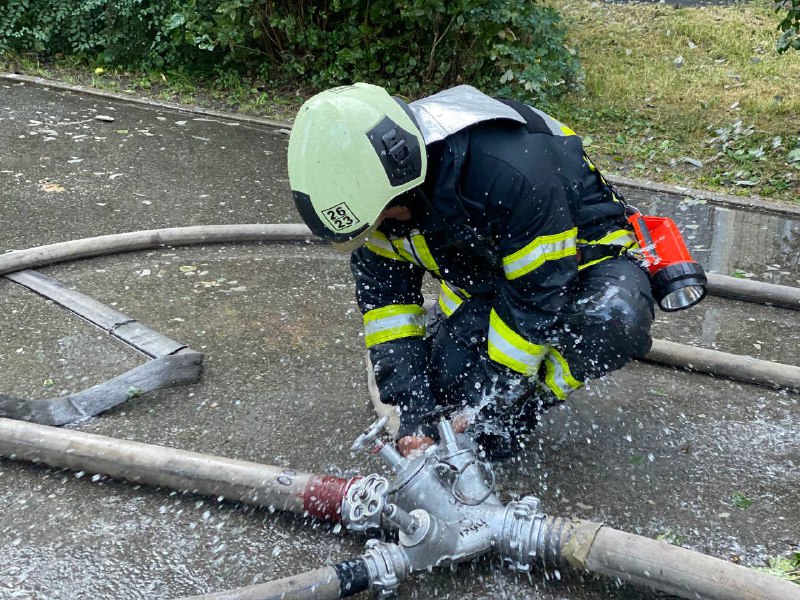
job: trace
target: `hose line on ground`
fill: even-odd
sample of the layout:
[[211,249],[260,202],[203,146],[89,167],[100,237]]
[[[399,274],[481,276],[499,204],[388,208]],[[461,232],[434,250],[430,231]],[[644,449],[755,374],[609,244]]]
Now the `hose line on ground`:
[[231,590],[188,597],[182,600],[336,600],[349,597],[371,588],[366,563],[362,557],[353,560],[264,583]]
[[572,521],[561,537],[561,555],[570,565],[587,571],[680,597],[695,600],[800,600],[800,585],[749,568],[660,541],[620,531],[600,524],[583,521]]
[[[0,275],[16,271],[84,258],[171,246],[217,243],[315,241],[314,237],[304,224],[239,224],[183,227],[140,231],[75,240],[10,252],[0,255]],[[800,367],[765,361],[660,340],[656,340],[647,360],[654,363],[671,365],[757,384],[782,387],[794,391],[800,391]],[[710,274],[708,291],[728,297],[791,308],[800,309],[800,289]]]
[[[84,258],[170,246],[202,244],[208,243],[318,241],[304,224],[243,224],[192,226],[140,231],[94,237],[51,244],[0,254],[0,275],[16,271]],[[711,294],[742,300],[775,305],[800,310],[800,288],[712,274],[708,274],[708,289]]]
[[348,488],[357,478],[349,479],[305,473],[279,467],[209,455],[157,445],[147,444],[0,417],[0,456],[43,463],[50,466],[107,475],[118,479],[213,497],[223,497],[227,499],[337,522],[341,519],[341,502]]
[[[351,480],[300,473],[285,469],[75,431],[0,418],[0,455],[18,460],[39,461],[51,466],[107,475],[129,481],[275,508],[302,515],[310,515],[337,521]],[[615,530],[597,523],[546,516],[544,527],[530,529],[533,538],[522,545],[534,551],[516,558],[530,558],[532,565],[543,561],[546,566],[566,562],[574,567],[695,600],[800,600],[800,587],[769,575],[655,540]],[[205,600],[252,600],[256,599],[309,600],[344,598],[370,588],[375,589],[396,583],[410,572],[396,559],[370,562],[369,550],[360,558],[285,579],[227,592],[196,597]],[[523,510],[520,522],[528,523]],[[321,502],[325,508],[310,509]],[[494,549],[502,551],[502,543]],[[501,507],[487,510],[507,510]]]

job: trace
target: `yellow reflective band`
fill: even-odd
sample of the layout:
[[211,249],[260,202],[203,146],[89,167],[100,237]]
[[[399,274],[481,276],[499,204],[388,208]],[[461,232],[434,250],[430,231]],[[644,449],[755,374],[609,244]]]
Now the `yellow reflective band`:
[[549,389],[555,394],[558,399],[563,400],[570,394],[583,386],[583,383],[575,379],[570,372],[567,362],[564,358],[556,349],[551,347],[545,359],[545,382]]
[[580,264],[578,267],[578,271],[581,271],[591,266],[612,258],[611,256],[605,256],[596,260],[586,263]]
[[439,307],[446,318],[453,314],[458,307],[464,302],[464,298],[469,298],[469,294],[460,288],[456,288],[464,297],[459,296],[450,285],[450,284],[445,281],[441,281],[441,288],[439,291]]
[[392,240],[391,242],[395,249],[404,259],[418,265],[439,276],[439,268],[432,255],[425,239],[419,230],[415,229],[409,233],[410,242],[408,238],[400,238]]
[[567,126],[562,124],[560,127],[562,133],[567,136],[573,136],[577,134],[571,129],[571,128]]
[[408,240],[404,238],[392,239],[391,242],[397,252],[407,261],[419,265],[421,265],[414,255]]
[[488,354],[491,359],[510,368],[515,371],[528,376],[536,374],[542,359],[548,351],[548,346],[543,346],[531,343],[515,332],[499,317],[493,308],[490,314],[490,321],[488,341]]
[[590,244],[618,245],[625,246],[636,243],[636,238],[633,232],[625,229],[620,229],[609,233],[599,239],[588,242]]
[[553,260],[576,255],[576,244],[577,228],[572,229],[561,233],[538,237],[521,249],[502,259],[503,267],[507,280],[512,280],[522,276],[536,269],[548,260]]
[[386,258],[394,260],[403,261],[402,257],[398,255],[388,238],[382,232],[374,231],[367,239],[365,243],[365,247],[372,252]]
[[422,337],[425,333],[425,311],[421,306],[413,304],[405,305],[391,305],[371,310],[364,315],[364,321],[365,341],[368,348],[381,343],[407,337]]
[[[630,249],[638,246],[636,238],[633,232],[623,229],[610,232],[599,239],[591,241],[583,240],[578,240],[578,244],[589,245],[602,245],[621,246],[625,248]],[[579,265],[578,270],[581,271],[591,266],[612,258],[612,256],[604,256],[595,260],[585,263]]]
[[432,255],[425,239],[423,235],[416,230],[414,230],[411,237],[413,246],[422,264],[425,269],[438,275],[439,273],[439,268]]

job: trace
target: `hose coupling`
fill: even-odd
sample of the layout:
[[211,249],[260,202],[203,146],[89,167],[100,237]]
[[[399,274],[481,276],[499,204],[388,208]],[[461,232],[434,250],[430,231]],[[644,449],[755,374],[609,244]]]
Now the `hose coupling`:
[[498,550],[506,567],[513,571],[528,572],[540,555],[539,541],[542,536],[542,530],[547,516],[542,512],[539,499],[532,496],[527,496],[518,501],[512,501],[507,505],[503,521],[502,531],[498,544]]
[[391,544],[375,540],[369,540],[366,545],[367,549],[363,556],[368,571],[370,583],[370,589],[375,592],[379,598],[388,598],[392,596],[399,585],[411,572],[411,564],[403,548],[395,544]]

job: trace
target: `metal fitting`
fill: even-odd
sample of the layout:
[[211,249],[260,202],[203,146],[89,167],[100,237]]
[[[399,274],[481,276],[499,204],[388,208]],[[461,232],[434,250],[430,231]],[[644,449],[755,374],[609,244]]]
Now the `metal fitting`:
[[[471,445],[457,436],[447,420],[439,422],[440,441],[414,460],[396,459],[396,450],[378,440],[383,421],[378,421],[361,436],[354,447],[362,447],[372,444],[394,469],[396,476],[391,484],[376,475],[366,478],[349,490],[343,512],[349,528],[357,530],[380,526],[400,530],[399,539],[403,562],[395,564],[398,558],[393,556],[377,575],[378,589],[386,591],[396,586],[392,574],[402,567],[417,570],[470,560],[496,549],[508,567],[516,571],[529,571],[534,564],[556,564],[559,556],[563,520],[548,518],[541,510],[539,499],[530,496],[504,506],[495,492],[495,478],[491,465],[478,460]],[[370,548],[379,549],[385,547],[373,544]]]
[[348,529],[361,532],[370,529],[378,529],[381,525],[381,517],[386,505],[386,499],[391,483],[385,478],[376,474],[371,474],[364,478],[356,481],[348,490],[342,503],[342,522]]
[[395,544],[389,544],[376,540],[369,540],[366,545],[367,549],[363,556],[368,572],[370,583],[370,589],[377,593],[380,598],[388,598],[393,595],[400,582],[406,578],[411,572],[411,565],[403,548]]
[[384,416],[377,420],[369,427],[355,440],[350,449],[352,451],[365,450],[372,446],[374,453],[378,453],[390,466],[397,474],[408,465],[408,461],[390,444],[384,444],[380,439],[380,435],[388,421],[388,416]]
[[569,520],[563,518],[549,517],[541,511],[539,498],[528,496],[518,501],[509,503],[506,508],[500,536],[497,542],[497,549],[507,567],[515,571],[528,572],[534,564],[545,568],[560,566],[563,561],[561,548],[563,535]]
[[413,537],[419,528],[419,522],[415,517],[399,507],[396,504],[388,503],[384,507],[382,514],[383,522],[387,523],[393,527],[397,528],[400,532]]

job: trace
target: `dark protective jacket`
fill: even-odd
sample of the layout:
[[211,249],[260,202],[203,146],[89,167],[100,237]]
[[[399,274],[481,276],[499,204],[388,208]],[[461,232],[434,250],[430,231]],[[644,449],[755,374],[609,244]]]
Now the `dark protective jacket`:
[[[547,333],[566,300],[565,293],[581,269],[608,258],[609,252],[593,252],[609,245],[628,246],[636,242],[627,227],[624,205],[584,153],[580,137],[554,119],[517,102],[509,104],[525,118],[525,123],[501,119],[479,122],[428,145],[428,172],[421,194],[408,193],[395,201],[413,210],[411,221],[386,220],[351,259],[359,306],[364,314],[365,335],[382,401],[401,406],[401,436],[418,431],[436,405],[444,402],[432,391],[427,371],[428,361],[421,282],[426,271],[443,283],[438,306],[447,317],[478,299],[490,308],[485,348],[488,362],[499,371],[535,378],[546,366],[553,391],[560,399],[583,384],[571,377],[568,366],[547,342]],[[472,321],[486,329],[487,318]]]

